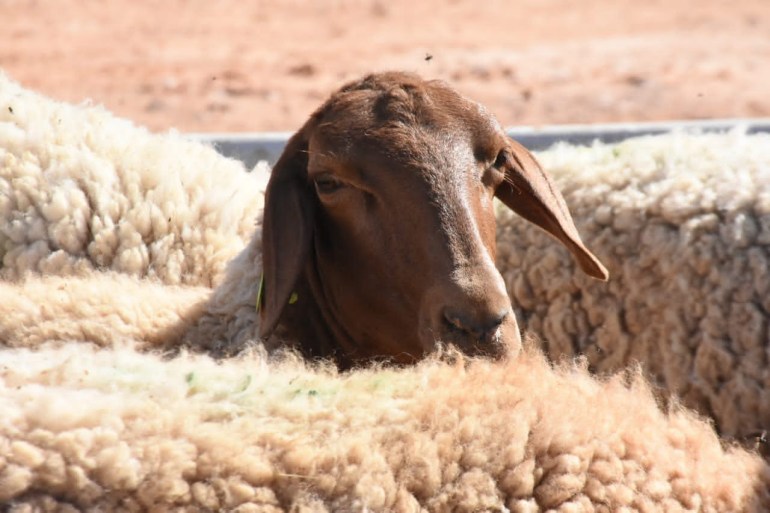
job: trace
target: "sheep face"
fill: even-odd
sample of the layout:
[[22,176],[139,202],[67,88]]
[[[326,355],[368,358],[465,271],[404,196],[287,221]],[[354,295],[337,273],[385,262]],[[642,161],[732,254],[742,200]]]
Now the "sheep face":
[[520,335],[503,280],[494,265],[495,235],[494,196],[562,241],[591,275],[606,279],[604,268],[581,243],[564,202],[536,161],[523,147],[510,140],[482,106],[465,99],[441,82],[425,82],[412,75],[392,73],[369,76],[336,92],[290,141],[274,170],[267,191],[263,231],[263,260],[266,287],[260,327],[262,336],[270,336],[280,322],[308,355],[334,356],[343,364],[383,357],[400,362],[413,361],[434,349],[438,343],[451,343],[467,353],[496,355],[520,349]]

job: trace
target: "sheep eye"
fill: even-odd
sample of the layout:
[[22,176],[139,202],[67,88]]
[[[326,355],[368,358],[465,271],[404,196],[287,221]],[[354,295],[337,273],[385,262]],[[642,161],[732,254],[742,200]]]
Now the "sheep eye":
[[505,166],[509,158],[507,153],[505,150],[501,150],[498,154],[495,161],[493,165],[494,168],[500,169],[504,166]]
[[505,178],[506,168],[509,158],[508,154],[505,150],[501,150],[498,154],[492,165],[485,170],[482,176],[482,180],[483,184],[494,189],[496,189],[503,181]]
[[335,192],[343,188],[346,185],[332,176],[327,174],[318,177],[314,179],[315,187],[319,194],[330,194]]

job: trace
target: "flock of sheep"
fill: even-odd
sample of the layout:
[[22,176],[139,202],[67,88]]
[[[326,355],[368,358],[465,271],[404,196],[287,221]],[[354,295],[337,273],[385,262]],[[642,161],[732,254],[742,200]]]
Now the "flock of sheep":
[[507,137],[487,111],[442,84],[396,73],[368,76],[337,91],[293,137],[271,175],[263,166],[247,174],[241,164],[176,134],[154,135],[97,107],[66,105],[41,97],[0,76],[0,501],[12,511],[561,511],[765,511],[770,509],[770,464],[761,456],[763,431],[770,425],[770,342],[768,334],[770,276],[770,136],[742,134],[672,134],[590,147],[558,146],[535,157]]

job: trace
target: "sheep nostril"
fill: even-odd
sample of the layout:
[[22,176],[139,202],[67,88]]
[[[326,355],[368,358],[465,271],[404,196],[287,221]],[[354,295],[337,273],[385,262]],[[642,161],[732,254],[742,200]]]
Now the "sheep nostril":
[[454,331],[470,338],[475,341],[481,338],[482,334],[482,330],[475,326],[465,317],[456,314],[446,313],[445,318]]
[[444,311],[444,317],[448,324],[456,329],[461,331],[465,331],[466,322],[457,314],[453,312],[449,311]]

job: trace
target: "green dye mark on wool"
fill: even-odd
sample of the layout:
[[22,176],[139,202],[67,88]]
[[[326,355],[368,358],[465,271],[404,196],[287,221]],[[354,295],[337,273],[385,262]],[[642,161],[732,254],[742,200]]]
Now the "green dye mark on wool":
[[187,395],[188,397],[196,394],[200,392],[200,385],[197,381],[197,377],[194,371],[189,371],[185,376],[185,381],[188,386]]
[[241,378],[235,376],[233,381],[216,379],[206,379],[205,372],[203,378],[193,370],[184,375],[184,379],[188,386],[187,395],[190,396],[205,392],[224,398],[233,395],[243,394],[249,389],[253,381],[252,374],[247,374]]
[[249,387],[252,381],[252,377],[249,373],[242,382],[240,387],[239,388],[235,393],[241,393],[246,391]]
[[311,388],[307,389],[303,388],[296,388],[289,391],[288,398],[290,400],[294,400],[302,398],[311,398],[320,399],[324,397],[331,397],[335,395],[335,390],[332,389],[322,390],[315,388]]

